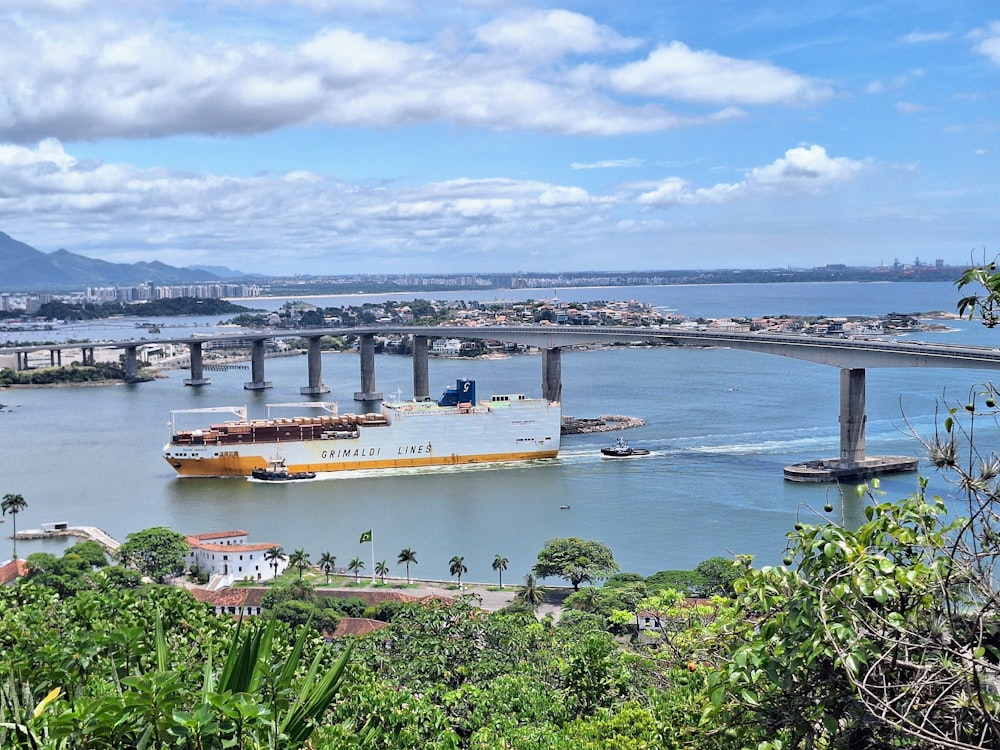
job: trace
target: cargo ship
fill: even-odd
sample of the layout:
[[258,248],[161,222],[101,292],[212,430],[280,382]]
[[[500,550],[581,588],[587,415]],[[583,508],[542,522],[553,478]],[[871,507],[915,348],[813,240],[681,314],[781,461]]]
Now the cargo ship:
[[[561,404],[518,394],[495,395],[477,403],[475,381],[461,378],[437,400],[384,402],[376,413],[338,415],[336,404],[325,402],[269,405],[266,419],[248,419],[246,407],[216,407],[171,411],[170,439],[163,449],[163,456],[181,477],[248,477],[267,466],[276,454],[281,456],[289,472],[332,472],[354,470],[426,467],[555,458],[560,448]],[[178,430],[176,426],[179,415],[210,412],[229,412],[237,418],[197,429]],[[311,416],[271,417],[272,407],[303,409],[310,406],[322,412]]]

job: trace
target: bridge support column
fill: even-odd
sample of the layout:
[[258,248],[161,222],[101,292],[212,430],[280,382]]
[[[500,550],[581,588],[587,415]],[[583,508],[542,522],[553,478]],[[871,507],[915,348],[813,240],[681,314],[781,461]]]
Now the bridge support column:
[[308,338],[308,361],[307,365],[308,369],[308,386],[300,388],[301,395],[316,395],[330,392],[330,389],[323,384],[322,379],[321,344],[321,336],[312,336]]
[[264,363],[265,343],[264,339],[252,341],[251,350],[251,381],[244,384],[244,389],[249,390],[260,390],[267,389],[272,387],[272,382],[264,380]]
[[561,350],[558,346],[553,348],[543,349],[542,354],[542,396],[550,402],[561,402]]
[[125,382],[132,383],[138,381],[138,365],[137,346],[125,346]]
[[210,379],[204,377],[202,342],[192,342],[189,344],[190,354],[190,369],[191,377],[184,380],[184,385],[195,386],[201,386],[210,384]]
[[50,365],[54,366],[58,365],[61,366],[61,349],[54,349],[49,351],[50,357]]
[[354,400],[360,403],[363,414],[379,411],[379,405],[383,398],[382,393],[375,390],[375,360],[374,355],[375,345],[374,334],[363,334],[360,338],[361,391],[354,393]]
[[866,370],[862,368],[845,368],[840,371],[840,452],[838,458],[809,461],[784,467],[784,479],[801,482],[861,481],[884,474],[916,470],[919,462],[916,458],[904,456],[867,456],[865,435],[866,419],[865,409]]
[[94,351],[94,347],[83,347],[81,350],[81,361],[84,366],[92,366],[95,364]]
[[428,346],[429,340],[427,336],[419,335],[413,335],[413,398],[417,401],[430,400],[429,384],[428,355]]
[[28,369],[28,352],[16,352],[16,369],[19,371]]
[[865,411],[866,385],[866,372],[864,368],[841,369],[840,378],[840,450],[839,463],[845,468],[857,465],[865,461],[866,443],[865,433],[866,417]]

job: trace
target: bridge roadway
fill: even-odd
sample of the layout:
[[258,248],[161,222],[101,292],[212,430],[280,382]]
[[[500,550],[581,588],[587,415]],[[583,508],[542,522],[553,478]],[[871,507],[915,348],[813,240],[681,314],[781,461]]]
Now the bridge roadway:
[[714,331],[699,327],[677,326],[650,328],[587,326],[518,325],[475,327],[435,326],[378,326],[320,329],[281,329],[209,336],[133,340],[87,344],[50,345],[0,348],[0,354],[16,353],[19,368],[27,366],[28,352],[48,350],[53,364],[63,349],[83,350],[83,360],[92,362],[94,348],[124,349],[127,380],[137,380],[139,347],[163,344],[188,345],[190,352],[190,376],[184,384],[198,387],[211,383],[204,375],[203,345],[248,342],[251,349],[251,379],[244,388],[254,390],[272,387],[264,378],[265,341],[304,337],[308,343],[307,361],[308,385],[299,389],[304,396],[330,392],[322,381],[321,340],[324,336],[360,338],[361,390],[354,395],[364,411],[376,411],[383,395],[375,389],[374,336],[395,333],[413,336],[413,395],[417,399],[429,399],[428,345],[431,338],[495,340],[535,347],[542,351],[542,396],[552,401],[561,401],[561,349],[598,343],[646,342],[701,347],[726,347],[799,359],[840,368],[840,456],[809,463],[798,471],[786,471],[786,478],[807,481],[862,478],[885,472],[917,468],[915,459],[865,456],[865,376],[867,368],[932,367],[1000,370],[1000,348],[879,339],[808,335]]

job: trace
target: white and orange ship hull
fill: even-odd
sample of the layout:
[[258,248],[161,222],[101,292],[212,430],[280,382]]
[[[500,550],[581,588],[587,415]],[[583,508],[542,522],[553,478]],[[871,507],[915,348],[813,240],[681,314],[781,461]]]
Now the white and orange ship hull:
[[356,470],[444,466],[493,462],[523,461],[556,457],[560,446],[561,404],[518,396],[494,396],[492,400],[444,407],[432,402],[385,403],[378,414],[228,421],[205,429],[174,433],[162,451],[165,459],[182,477],[229,477],[250,476],[253,469],[265,467],[278,455],[291,472],[332,472]]

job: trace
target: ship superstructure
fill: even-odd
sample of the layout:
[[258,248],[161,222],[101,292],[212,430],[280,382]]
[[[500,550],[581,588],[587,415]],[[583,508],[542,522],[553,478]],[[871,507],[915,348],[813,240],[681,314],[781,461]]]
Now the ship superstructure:
[[[163,451],[164,457],[181,476],[210,477],[250,476],[254,469],[263,469],[279,455],[290,472],[331,472],[351,470],[419,467],[556,458],[560,446],[561,404],[518,394],[495,395],[477,403],[475,381],[460,378],[438,401],[409,401],[383,402],[378,413],[338,415],[336,405],[328,402],[274,405],[288,407],[320,407],[320,415],[248,419],[245,406],[171,411],[171,436]],[[227,412],[238,418],[200,429],[176,430],[176,416],[199,412]]]

